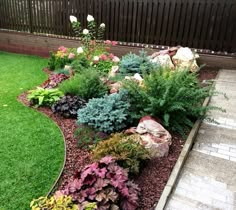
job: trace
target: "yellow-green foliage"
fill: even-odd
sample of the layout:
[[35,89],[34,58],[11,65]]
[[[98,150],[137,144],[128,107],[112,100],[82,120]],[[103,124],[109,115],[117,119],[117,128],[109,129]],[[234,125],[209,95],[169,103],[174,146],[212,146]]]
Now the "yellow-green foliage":
[[34,199],[30,204],[31,210],[78,210],[78,205],[72,203],[72,197],[68,196],[62,196],[57,199],[53,196],[49,198],[47,197],[41,197],[37,199]]
[[118,164],[122,167],[129,169],[129,172],[135,174],[139,173],[140,163],[144,160],[149,159],[149,155],[147,150],[143,146],[138,143],[140,137],[138,135],[134,134],[129,136],[125,136],[124,134],[114,134],[110,139],[103,141],[99,142],[99,143],[93,151],[93,157],[96,161],[108,155],[112,156],[116,159]]

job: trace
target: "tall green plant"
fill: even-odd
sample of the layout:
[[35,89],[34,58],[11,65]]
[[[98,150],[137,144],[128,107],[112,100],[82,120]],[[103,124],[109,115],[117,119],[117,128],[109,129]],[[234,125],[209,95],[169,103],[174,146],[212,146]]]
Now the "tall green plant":
[[108,89],[106,85],[100,80],[100,76],[99,73],[92,68],[90,68],[85,71],[83,71],[79,74],[75,75],[75,76],[68,80],[66,80],[59,85],[59,89],[65,94],[76,95],[82,98],[87,101],[88,100],[92,98],[96,98],[101,97],[107,93]]
[[184,135],[186,128],[192,127],[194,120],[206,117],[206,111],[213,109],[218,109],[220,108],[209,106],[203,107],[202,104],[205,98],[212,95],[213,93],[210,86],[206,87],[201,87],[198,81],[196,73],[189,73],[188,70],[182,71],[178,70],[172,71],[169,69],[162,68],[157,71],[153,71],[144,77],[144,85],[142,88],[133,82],[127,82],[125,85],[125,89],[127,89],[130,97],[129,98],[131,106],[131,117],[136,120],[145,115],[150,115],[160,119],[165,127],[173,131],[176,131],[183,135]]

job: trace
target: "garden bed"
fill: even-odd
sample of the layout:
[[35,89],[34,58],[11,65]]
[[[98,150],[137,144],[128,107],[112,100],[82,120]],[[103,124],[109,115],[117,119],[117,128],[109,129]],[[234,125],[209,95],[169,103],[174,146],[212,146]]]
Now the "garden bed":
[[[143,210],[152,209],[158,201],[167,182],[173,168],[178,158],[182,148],[184,144],[184,140],[180,135],[172,132],[172,144],[170,147],[169,154],[167,157],[157,158],[152,159],[146,163],[142,169],[140,174],[132,178],[138,184],[141,190],[141,194],[139,198],[139,210]],[[78,148],[77,141],[74,137],[74,133],[77,127],[74,119],[66,119],[59,115],[53,113],[49,107],[39,107],[37,110],[45,114],[55,121],[61,129],[65,137],[66,147],[66,161],[64,169],[62,174],[54,190],[60,190],[64,188],[69,182],[71,182],[75,174],[75,172],[83,168],[88,164],[92,163],[91,156],[90,152],[84,149]],[[217,74],[217,70],[211,69],[201,69],[198,77],[200,81],[207,80],[215,78]],[[26,93],[21,94],[18,99],[23,103],[28,106],[30,105],[26,97]],[[49,70],[45,72],[50,73]]]

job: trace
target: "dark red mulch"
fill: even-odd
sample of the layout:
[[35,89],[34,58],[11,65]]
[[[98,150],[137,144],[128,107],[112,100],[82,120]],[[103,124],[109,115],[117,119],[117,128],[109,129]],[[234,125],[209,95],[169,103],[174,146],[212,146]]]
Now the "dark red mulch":
[[159,199],[166,184],[168,180],[172,170],[178,158],[183,146],[184,142],[182,138],[178,135],[174,134],[174,136],[172,133],[172,144],[170,147],[169,153],[168,157],[158,158],[153,159],[147,162],[146,167],[141,170],[141,174],[137,177],[135,179],[135,183],[137,183],[141,189],[141,195],[139,201],[139,210],[148,210],[152,209]]
[[[140,206],[138,210],[148,210],[153,209],[155,205],[158,201],[165,186],[168,180],[172,170],[178,158],[183,146],[184,142],[182,138],[178,135],[172,133],[173,141],[169,153],[168,157],[159,158],[153,159],[147,162],[145,166],[141,171],[141,174],[134,179],[135,183],[137,183],[141,189],[141,193],[139,201]],[[38,111],[42,112],[54,120],[61,129],[65,137],[66,144],[67,148],[67,152],[66,163],[62,176],[61,176],[58,189],[62,189],[72,178],[76,170],[81,169],[87,164],[91,163],[90,155],[88,151],[82,149],[78,149],[77,144],[77,140],[73,136],[74,132],[76,128],[75,120],[71,119],[66,119],[60,116],[53,114],[50,108],[44,107],[39,107]],[[200,81],[212,79],[216,77],[218,71],[213,69],[202,69],[199,73],[199,77],[198,77]],[[29,107],[29,103],[26,98],[26,93],[24,93],[18,97],[19,101],[20,101]],[[45,69],[43,70],[47,73],[52,73]]]

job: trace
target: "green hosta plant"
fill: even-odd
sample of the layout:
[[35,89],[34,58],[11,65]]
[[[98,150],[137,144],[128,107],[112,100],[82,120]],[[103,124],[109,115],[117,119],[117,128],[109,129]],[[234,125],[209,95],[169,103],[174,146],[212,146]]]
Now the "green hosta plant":
[[39,87],[37,87],[37,89],[29,91],[29,94],[27,96],[28,99],[31,103],[32,104],[36,106],[49,105],[49,106],[53,104],[53,103],[57,101],[64,95],[63,92],[62,92],[57,89],[46,89]]
[[130,135],[131,136],[126,136],[123,134],[116,134],[107,140],[99,142],[98,144],[93,151],[93,159],[98,160],[108,155],[109,155],[115,158],[118,164],[122,167],[128,169],[130,173],[137,174],[139,173],[140,165],[144,160],[149,159],[149,154],[148,152],[143,145],[139,144],[138,141],[140,140],[140,136],[136,134]]
[[102,98],[90,99],[86,107],[78,110],[78,119],[77,123],[80,124],[84,124],[90,126],[99,131],[105,132],[106,133],[110,133],[121,130],[122,129],[126,127],[129,114],[129,109],[130,105],[127,101],[127,95],[126,91],[121,91],[119,94],[115,93],[116,94],[106,95]]

